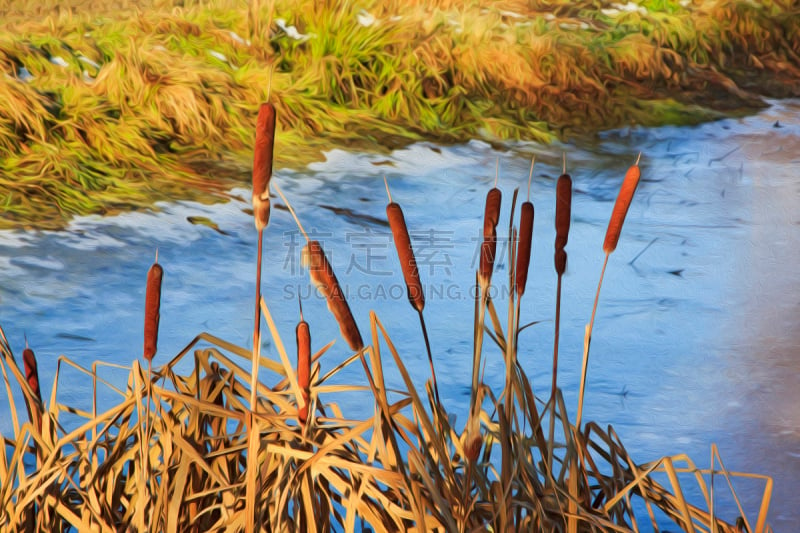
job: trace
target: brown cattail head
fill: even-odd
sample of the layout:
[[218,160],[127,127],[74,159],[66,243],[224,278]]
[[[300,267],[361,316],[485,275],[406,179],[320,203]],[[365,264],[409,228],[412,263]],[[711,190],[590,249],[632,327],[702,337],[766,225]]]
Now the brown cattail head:
[[484,223],[484,238],[488,238],[494,232],[499,221],[499,217],[501,204],[501,191],[495,187],[488,191],[486,199]]
[[474,463],[477,461],[482,447],[483,441],[480,431],[479,431],[467,436],[464,448],[465,457],[469,462]]
[[163,270],[157,261],[149,269],[147,277],[144,330],[144,357],[151,362],[157,350],[157,344],[160,315],[160,308],[161,286],[163,275]]
[[334,316],[340,327],[341,334],[353,351],[357,351],[364,347],[363,341],[343,292],[330,264],[325,255],[320,243],[315,240],[310,240],[303,249],[302,259],[304,264],[309,268],[310,276],[312,281],[326,298],[328,308]]
[[387,216],[395,243],[408,293],[408,297],[411,304],[417,311],[422,312],[425,304],[425,300],[419,273],[409,235],[401,207],[396,202],[390,202],[386,208]]
[[25,375],[26,380],[37,399],[41,402],[42,401],[38,372],[38,367],[34,352],[26,344],[26,347],[23,351],[23,359]]
[[253,172],[253,188],[252,197],[256,226],[260,231],[267,225],[270,211],[269,198],[269,184],[272,174],[276,114],[274,106],[270,103],[263,103],[260,107],[257,120]]
[[488,236],[485,235],[481,244],[480,259],[479,274],[480,278],[484,284],[488,285],[491,280],[497,244],[497,239],[496,230],[493,228]]
[[517,262],[515,272],[515,284],[516,292],[519,298],[524,293],[526,285],[531,255],[533,226],[534,218],[534,207],[531,202],[527,201],[521,205],[521,215],[519,241],[517,252]]
[[298,385],[300,387],[305,405],[298,410],[298,418],[301,423],[305,424],[308,418],[308,414],[310,397],[309,393],[310,383],[311,350],[310,332],[308,323],[303,320],[301,311],[301,318],[296,328],[296,336],[298,353],[297,370]]
[[625,218],[633,197],[636,188],[640,178],[640,170],[637,159],[636,163],[628,169],[625,176],[616,200],[609,223],[604,242],[603,249],[607,255],[614,251],[617,245]]
[[[555,216],[556,234],[555,244],[556,254],[556,259],[555,264],[556,272],[560,275],[564,273],[566,265],[566,253],[564,249],[568,241],[568,237],[570,225],[571,215],[572,182],[570,176],[565,173],[560,176],[557,182],[556,195],[556,212]],[[559,251],[564,252],[560,255]]]
[[491,279],[496,252],[497,238],[496,228],[499,221],[499,216],[502,196],[501,192],[498,188],[494,187],[488,191],[486,199],[483,232],[483,241],[481,245],[479,274],[482,282],[488,285]]
[[555,245],[556,249],[563,249],[567,244],[570,225],[571,212],[572,183],[571,178],[568,174],[562,174],[557,181],[556,200],[556,238]]

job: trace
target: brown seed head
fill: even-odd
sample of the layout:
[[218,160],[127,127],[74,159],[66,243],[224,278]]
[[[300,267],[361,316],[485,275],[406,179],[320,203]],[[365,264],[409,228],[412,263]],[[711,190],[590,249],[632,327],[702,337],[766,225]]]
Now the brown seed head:
[[494,232],[499,221],[499,217],[500,211],[502,194],[498,188],[494,187],[488,191],[485,206],[484,229],[484,238],[486,238]]
[[269,217],[269,182],[272,175],[276,114],[274,106],[270,103],[265,103],[260,106],[256,128],[256,136],[254,154],[252,199],[256,225],[259,231],[266,227]]
[[475,463],[479,456],[483,444],[482,436],[479,430],[468,433],[464,447],[465,458],[471,463]]
[[640,171],[637,159],[637,163],[630,167],[627,171],[622,184],[615,203],[609,223],[603,246],[604,253],[609,254],[614,251],[618,243],[622,227],[636,188],[640,178]]
[[562,174],[557,181],[556,200],[556,218],[555,222],[556,228],[556,232],[555,249],[563,249],[567,244],[570,225],[571,211],[572,184],[571,177],[567,174]]
[[311,354],[311,347],[309,324],[303,320],[301,315],[301,319],[296,328],[296,335],[298,352],[297,371],[298,384],[301,390],[305,405],[298,410],[298,418],[301,423],[305,423],[308,417],[309,401]]
[[390,202],[386,208],[387,216],[394,239],[407,289],[409,301],[417,311],[422,312],[425,304],[425,300],[419,273],[413,250],[401,207],[396,202]]
[[490,284],[496,252],[497,241],[496,230],[492,229],[491,234],[487,236],[485,235],[483,242],[481,244],[479,275],[483,283],[487,285]]
[[34,352],[31,348],[26,347],[23,351],[23,359],[25,375],[26,380],[34,394],[40,402],[42,401],[38,373],[38,367]]
[[157,350],[157,343],[160,314],[160,307],[161,285],[163,274],[163,269],[156,261],[149,269],[147,277],[144,329],[144,357],[151,362]]
[[515,272],[515,286],[518,297],[524,293],[527,281],[532,245],[532,236],[534,217],[534,207],[531,202],[527,201],[521,205],[521,214],[519,240],[517,252],[517,262]]
[[270,103],[263,103],[260,107],[257,120],[254,155],[253,178],[253,196],[260,196],[268,190],[269,183],[272,173],[276,116],[275,107]]
[[328,308],[334,316],[340,327],[341,334],[353,351],[357,351],[364,347],[363,341],[343,292],[330,264],[327,259],[319,242],[315,240],[310,240],[303,249],[303,263],[308,266],[311,280],[325,297],[327,302]]

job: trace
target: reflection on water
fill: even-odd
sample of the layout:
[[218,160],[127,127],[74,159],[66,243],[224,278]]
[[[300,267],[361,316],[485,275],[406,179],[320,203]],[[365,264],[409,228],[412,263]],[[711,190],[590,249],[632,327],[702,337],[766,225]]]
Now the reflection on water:
[[[773,475],[776,483],[770,520],[777,531],[800,530],[800,514],[793,501],[800,488],[800,268],[800,180],[800,103],[781,102],[757,116],[688,128],[632,129],[607,133],[590,146],[522,146],[503,154],[478,141],[454,148],[417,144],[386,157],[334,151],[307,173],[282,172],[276,177],[310,234],[322,241],[365,334],[369,310],[376,309],[421,387],[429,372],[415,311],[409,306],[385,220],[385,193],[380,177],[387,174],[394,199],[403,206],[428,296],[425,310],[437,365],[448,370],[439,376],[444,403],[462,418],[467,406],[471,358],[472,291],[485,193],[494,180],[494,160],[499,154],[505,218],[515,186],[524,194],[531,153],[538,156],[531,196],[536,208],[532,270],[522,308],[522,322],[539,321],[520,335],[520,359],[539,390],[549,386],[555,285],[552,257],[555,177],[560,173],[562,150],[566,150],[575,188],[567,274],[564,278],[559,382],[571,407],[576,405],[583,335],[603,257],[602,244],[606,224],[624,171],[641,151],[643,176],[618,247],[610,259],[594,330],[584,417],[613,426],[639,462],[686,451],[699,466],[709,466],[711,442],[718,444],[728,469]],[[158,213],[79,219],[65,232],[0,232],[0,322],[18,353],[26,334],[39,359],[39,372],[46,392],[54,379],[56,358],[62,353],[87,366],[96,360],[126,364],[140,355],[145,276],[157,248],[165,272],[158,360],[172,356],[202,330],[243,346],[250,346],[256,232],[244,201],[212,206],[184,203],[159,205]],[[322,299],[308,290],[307,275],[299,265],[300,234],[286,211],[275,208],[265,238],[264,294],[285,339],[292,339],[299,292],[316,344],[338,339],[326,357],[328,370],[349,354]],[[89,406],[88,379],[66,369],[59,385],[65,403]],[[740,482],[736,487],[752,517],[764,484]],[[502,357],[487,344],[486,381],[502,383]],[[364,398],[334,398],[345,409],[364,410]],[[503,306],[504,260],[498,264],[498,306]],[[737,513],[727,498],[719,511],[731,521]],[[352,382],[363,379],[355,366],[341,377]],[[387,368],[387,386],[400,385],[400,377]],[[1,419],[0,431],[10,432],[10,421]]]

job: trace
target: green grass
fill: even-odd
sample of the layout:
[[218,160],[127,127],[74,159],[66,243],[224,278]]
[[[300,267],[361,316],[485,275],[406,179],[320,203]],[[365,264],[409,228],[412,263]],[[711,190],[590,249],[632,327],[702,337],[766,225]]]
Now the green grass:
[[[128,5],[124,2],[31,3],[10,0],[0,3],[0,172],[3,208],[0,227],[62,227],[75,215],[150,208],[156,200],[185,198],[212,200],[246,179],[252,159],[250,149],[256,112],[271,90],[280,118],[279,137],[284,148],[275,154],[277,167],[300,167],[336,146],[379,151],[425,138],[449,143],[478,138],[493,142],[522,139],[545,142],[631,124],[688,124],[749,111],[763,104],[759,96],[800,96],[800,12],[792,2],[711,1],[707,2],[641,1],[641,11],[614,10],[611,2],[554,0],[535,2],[504,0],[410,2],[366,0],[359,2],[273,1],[155,1]],[[278,18],[309,38],[296,40],[279,27]],[[375,21],[365,26],[358,18],[366,14]]]

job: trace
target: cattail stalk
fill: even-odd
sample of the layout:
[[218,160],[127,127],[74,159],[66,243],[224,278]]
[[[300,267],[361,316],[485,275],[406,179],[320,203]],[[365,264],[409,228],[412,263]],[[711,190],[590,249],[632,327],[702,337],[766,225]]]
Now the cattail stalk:
[[303,320],[302,305],[300,308],[300,320],[296,328],[296,337],[298,354],[297,367],[297,372],[298,384],[302,394],[304,405],[298,409],[298,419],[301,424],[307,423],[310,401],[310,378],[311,356],[311,346],[310,331],[308,323]]
[[566,154],[564,160],[562,174],[557,181],[556,190],[556,205],[555,220],[556,232],[554,262],[557,278],[557,286],[555,320],[554,347],[551,394],[551,400],[554,401],[557,385],[558,354],[560,330],[560,312],[562,277],[566,269],[567,257],[566,247],[568,240],[571,218],[572,183],[570,175],[566,173]]
[[[276,111],[271,103],[267,102],[260,105],[257,119],[252,181],[252,200],[255,224],[257,231],[257,255],[252,357],[250,383],[250,408],[252,412],[248,418],[250,449],[257,445],[256,425],[253,416],[257,406],[257,388],[261,341],[260,332],[261,312],[260,308],[263,247],[263,232],[268,223],[270,214],[270,198],[269,185],[272,175],[276,119]],[[246,531],[252,531],[257,496],[256,491],[256,462],[257,449],[248,455],[246,490],[246,512],[248,517]]]
[[618,242],[623,224],[641,175],[639,167],[641,152],[635,162],[627,171],[616,199],[605,237],[603,247],[605,254],[604,262],[602,267],[590,320],[585,332],[583,358],[576,423],[576,427],[580,428],[581,423],[590,345],[595,316],[604,275],[610,254],[615,250]]
[[270,213],[270,199],[269,184],[272,176],[276,119],[276,112],[273,104],[267,102],[261,104],[257,118],[252,181],[252,201],[255,224],[258,233],[257,238],[257,254],[253,342],[251,378],[251,392],[250,401],[251,409],[255,409],[258,362],[260,355],[260,310],[263,244],[263,231],[268,224]]
[[438,387],[428,335],[423,313],[425,302],[424,293],[407,226],[400,205],[392,201],[391,194],[385,176],[384,180],[389,201],[386,208],[387,217],[389,222],[407,289],[408,297],[411,304],[418,312],[431,370],[435,398],[437,404],[441,404]]

